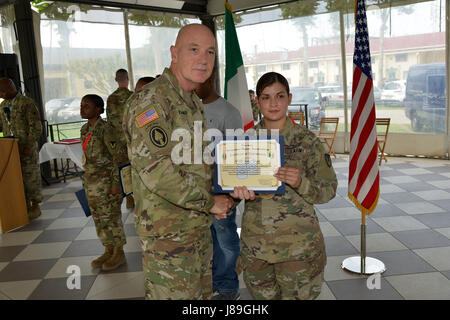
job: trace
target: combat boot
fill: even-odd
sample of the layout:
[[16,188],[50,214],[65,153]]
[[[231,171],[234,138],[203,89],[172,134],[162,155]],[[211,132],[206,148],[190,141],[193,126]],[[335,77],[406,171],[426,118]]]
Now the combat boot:
[[107,261],[103,263],[102,268],[102,270],[107,271],[113,270],[117,268],[126,262],[126,258],[122,246],[118,246],[120,247],[114,247],[113,255]]
[[111,258],[113,254],[114,248],[114,246],[110,245],[109,245],[105,247],[105,251],[103,255],[96,259],[91,262],[91,266],[94,268],[101,268],[104,262]]
[[135,207],[134,199],[132,195],[128,195],[126,198],[126,207],[127,209],[131,209]]
[[38,203],[33,203],[29,211],[29,219],[32,220],[38,218],[40,215],[41,217],[41,212],[40,207]]

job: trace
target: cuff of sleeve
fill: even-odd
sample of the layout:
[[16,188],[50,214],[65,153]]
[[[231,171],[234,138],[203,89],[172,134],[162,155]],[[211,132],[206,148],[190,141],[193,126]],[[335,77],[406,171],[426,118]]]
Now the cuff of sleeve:
[[306,194],[309,190],[310,186],[310,182],[305,176],[301,176],[302,180],[302,181],[298,189],[299,194]]
[[210,210],[211,210],[215,203],[213,196],[211,196],[206,203],[204,209],[205,209],[204,211],[208,214],[210,214]]

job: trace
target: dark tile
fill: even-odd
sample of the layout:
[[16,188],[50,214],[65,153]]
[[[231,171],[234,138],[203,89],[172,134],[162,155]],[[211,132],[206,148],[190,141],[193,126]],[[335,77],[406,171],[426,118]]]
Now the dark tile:
[[407,192],[398,192],[396,193],[386,193],[381,195],[382,199],[389,202],[394,203],[417,202],[423,201],[424,200],[414,194]]
[[[400,176],[404,176],[406,174],[399,172],[401,171],[392,170],[388,170],[386,171],[380,171],[380,178],[382,179],[386,177]],[[388,181],[386,181],[388,180],[384,181],[385,180],[381,181],[382,185],[384,183],[392,183]]]
[[241,288],[240,291],[240,300],[254,300],[249,292],[247,288]]
[[331,200],[327,203],[318,205],[316,205],[316,207],[321,208],[343,208],[352,206],[352,204],[351,204],[343,198],[339,196],[337,196]]
[[315,210],[316,214],[317,217],[320,222],[327,222],[328,220],[317,210]]
[[37,231],[44,230],[49,226],[56,220],[54,219],[42,219],[36,218],[38,219],[31,220],[27,225],[10,232],[34,231]]
[[82,189],[83,187],[81,186],[79,187],[66,187],[60,191],[58,192],[57,193],[57,194],[70,193],[74,193]]
[[435,272],[436,270],[430,265],[420,257],[413,252],[409,250],[401,250],[403,251],[380,252],[374,253],[370,253],[370,256],[379,260],[385,264],[386,270],[383,274],[383,276],[397,275],[406,274],[421,273],[426,272]]
[[449,280],[450,278],[450,271],[444,271],[440,273],[444,274]]
[[80,233],[82,229],[83,228],[72,228],[74,229],[52,230],[46,230],[41,233],[33,242],[33,244],[40,243],[61,242],[68,241],[72,241],[76,239],[76,238]]
[[133,224],[126,224],[122,225],[124,226],[124,231],[127,237],[128,236],[137,236],[136,229],[135,230],[135,225]]
[[337,188],[336,193],[342,197],[343,197],[343,198],[348,196],[348,189],[347,187],[343,188],[345,187],[341,188]]
[[36,288],[33,292],[28,298],[28,300],[84,300],[92,286],[97,276],[81,276],[80,281],[80,289],[75,288],[71,290],[67,287],[68,278],[43,279]]
[[443,180],[443,176],[438,174],[425,174],[421,175],[414,175],[413,177],[424,182],[433,181]]
[[335,236],[337,237],[325,237],[326,251],[327,256],[341,256],[346,255],[357,254],[358,252],[352,245],[348,240],[343,237],[339,236]]
[[446,199],[442,200],[430,200],[428,201],[438,206],[447,211],[450,211],[450,199]]
[[82,208],[80,207],[76,207],[78,208],[69,208],[64,211],[59,217],[60,218],[64,218],[81,217],[85,217],[85,214]]
[[333,281],[328,281],[327,284],[337,300],[404,300],[402,296],[381,276],[380,283],[380,289],[372,288],[374,289],[369,289],[367,283],[367,278]]
[[409,248],[412,249],[419,249],[426,248],[441,247],[450,246],[450,239],[439,233],[433,230],[426,229],[424,230],[416,230],[406,231],[392,232],[391,234]]
[[414,165],[409,163],[403,162],[405,163],[401,163],[389,164],[389,167],[396,170],[411,169],[417,169],[417,166]]
[[128,253],[125,253],[127,262],[125,264],[114,270],[109,271],[105,271],[101,270],[100,273],[108,274],[109,273],[117,273],[134,272],[138,272],[143,270],[142,265],[142,253],[140,252],[132,252]]
[[446,213],[434,213],[419,215],[414,215],[414,219],[415,218],[421,222],[429,227],[434,228],[445,228],[450,227],[450,213],[448,212]]
[[67,185],[61,182],[56,182],[58,183],[53,183],[48,186],[46,184],[45,187],[42,188],[43,190],[50,189],[64,188]]
[[26,246],[8,246],[4,247],[0,247],[0,262],[8,262],[13,260]]
[[370,216],[371,217],[388,217],[399,216],[403,216],[407,215],[404,211],[397,207],[393,205],[389,204],[382,204],[378,205]]
[[434,186],[425,182],[417,182],[413,183],[407,183],[401,184],[401,188],[409,192],[422,191],[434,190],[439,189]]
[[0,282],[18,281],[40,279],[44,278],[51,269],[54,266],[58,259],[49,259],[47,260],[24,261],[18,262],[12,262],[7,265],[0,273]]
[[86,227],[90,226],[88,227],[94,227],[95,225],[94,220],[92,218],[91,216],[88,222],[85,226]]
[[47,202],[41,205],[41,209],[45,210],[48,209],[61,209],[68,208],[73,204],[74,200],[69,200],[67,201],[57,201]]
[[427,170],[431,171],[435,173],[449,173],[450,171],[450,166],[448,165],[442,165],[444,166],[434,167],[427,168]]
[[[333,221],[329,221],[339,232],[345,236],[352,235],[359,235],[361,232],[361,219],[355,220]],[[370,219],[366,219],[366,234],[377,233],[382,233],[386,231],[377,224]]]
[[95,239],[90,240],[79,240],[73,241],[61,257],[67,257],[88,256],[92,256],[104,254],[105,248],[100,241],[101,240]]

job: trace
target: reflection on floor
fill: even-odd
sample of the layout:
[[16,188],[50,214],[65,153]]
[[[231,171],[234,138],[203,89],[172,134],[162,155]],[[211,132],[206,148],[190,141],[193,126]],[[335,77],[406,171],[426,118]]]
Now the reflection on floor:
[[[347,197],[348,156],[340,155],[333,162],[339,180],[338,193],[335,199],[326,204],[315,206],[326,242],[328,260],[325,273],[325,282],[319,299],[450,299],[450,161],[442,160],[402,158],[390,158],[380,167],[381,185],[381,196],[376,210],[367,219],[367,254],[384,262],[388,270],[382,275],[380,288],[369,290],[367,286],[367,277],[343,271],[340,266],[345,258],[359,254],[361,216]],[[42,216],[25,227],[0,235],[0,299],[142,299],[144,293],[140,244],[133,223],[133,212],[122,207],[125,230],[128,242],[125,248],[128,263],[111,272],[104,272],[90,269],[90,261],[104,251],[96,235],[92,219],[85,217],[73,193],[81,188],[80,179],[73,179],[65,183],[54,184],[43,189],[45,197],[42,206]],[[75,264],[81,268],[81,289],[67,290],[67,267]],[[240,276],[241,299],[251,299]]]

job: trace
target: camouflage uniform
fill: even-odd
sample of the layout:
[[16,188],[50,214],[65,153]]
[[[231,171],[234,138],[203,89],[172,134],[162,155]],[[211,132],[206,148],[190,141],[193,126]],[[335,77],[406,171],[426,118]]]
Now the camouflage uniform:
[[[294,167],[300,169],[302,180],[301,184],[296,190],[286,184],[286,193],[282,195],[256,195],[255,201],[246,201],[246,208],[243,217],[241,237],[242,252],[241,256],[244,273],[244,280],[253,298],[258,299],[315,299],[320,293],[323,277],[323,271],[326,264],[325,244],[313,204],[325,203],[334,197],[337,186],[337,181],[329,155],[325,153],[323,146],[316,136],[303,126],[295,126],[288,118],[285,127],[279,132],[279,136],[284,136],[285,148],[285,167]],[[263,129],[264,125],[262,121],[255,129]]]
[[193,148],[194,121],[202,121],[202,130],[206,130],[206,123],[201,102],[194,92],[185,92],[170,69],[166,68],[162,75],[136,93],[128,100],[123,122],[129,157],[132,167],[132,183],[136,203],[135,212],[135,224],[137,232],[140,237],[143,251],[143,267],[147,299],[210,299],[212,292],[212,242],[209,228],[212,222],[210,211],[214,204],[214,200],[211,194],[211,167],[204,164],[184,164],[176,165],[171,158],[172,149],[179,141],[170,141],[172,132],[178,128],[183,128],[191,134],[189,142]]
[[251,100],[251,106],[252,110],[253,118],[255,122],[255,123],[259,121],[261,117],[260,109],[258,105],[255,101]]
[[84,166],[85,172],[83,176],[83,184],[85,189],[88,202],[95,225],[98,236],[104,246],[112,245],[117,247],[122,246],[126,243],[126,239],[121,218],[121,204],[123,199],[122,194],[112,195],[109,190],[113,187],[120,188],[119,171],[118,167],[126,163],[124,156],[126,149],[125,145],[115,138],[114,133],[115,129],[102,119],[100,117],[92,127],[88,122],[81,127],[81,141],[83,146],[89,134],[92,134],[84,152],[86,158],[86,162]]
[[[20,140],[18,142],[23,181],[27,203],[27,207],[30,208],[31,204],[37,204],[42,201],[41,184],[41,178],[38,153],[38,141],[42,131],[42,127],[38,108],[33,100],[18,93],[12,101],[4,100],[0,105],[0,125],[4,136],[14,136]],[[10,114],[10,120],[8,121],[4,108],[12,107]],[[29,148],[31,152],[28,156],[23,155],[23,148]]]
[[126,101],[134,93],[126,88],[120,88],[120,87],[112,93],[107,99],[106,112],[107,117],[107,121],[119,132],[120,132],[120,136],[123,136],[122,123],[125,107]]

